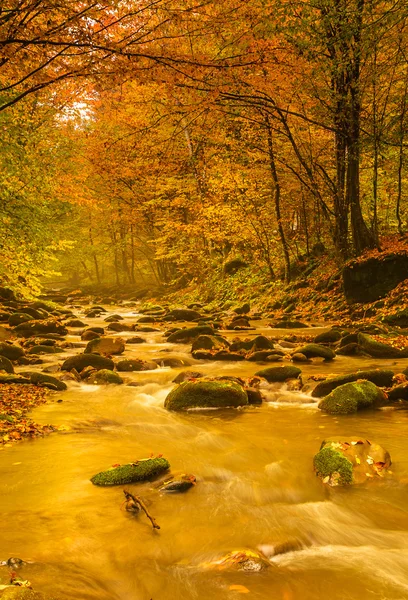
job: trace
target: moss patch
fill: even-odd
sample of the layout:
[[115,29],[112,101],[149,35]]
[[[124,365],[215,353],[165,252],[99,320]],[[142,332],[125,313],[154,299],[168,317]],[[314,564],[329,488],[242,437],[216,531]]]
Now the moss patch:
[[375,385],[368,381],[358,381],[360,382],[347,383],[336,388],[328,395],[319,402],[318,408],[330,414],[351,414],[356,412],[361,409],[374,408],[378,406],[382,406],[386,403],[387,399],[384,393]]

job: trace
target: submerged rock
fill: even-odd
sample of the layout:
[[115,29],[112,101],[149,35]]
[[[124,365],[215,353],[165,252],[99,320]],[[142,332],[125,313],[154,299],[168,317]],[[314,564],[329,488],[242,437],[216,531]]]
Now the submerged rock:
[[356,483],[362,483],[369,479],[376,477],[384,477],[391,464],[391,459],[389,453],[380,446],[367,440],[363,440],[356,438],[349,441],[340,441],[334,440],[323,441],[320,450],[315,456],[313,460],[314,468],[316,473],[323,481],[323,483],[333,486],[344,486]]
[[347,383],[335,388],[332,392],[321,400],[318,405],[319,409],[330,414],[351,414],[364,409],[375,408],[380,406],[384,406],[387,402],[387,397],[382,390],[372,383],[363,379],[362,381]]
[[217,381],[206,379],[200,379],[196,381],[185,381],[171,391],[166,398],[164,406],[168,409],[176,411],[181,410],[186,410],[192,408],[218,408],[243,406],[248,404],[248,397],[242,386],[235,382],[227,380],[223,381]]
[[169,461],[162,457],[155,458],[143,459],[123,465],[119,465],[97,474],[91,478],[91,482],[95,485],[104,486],[119,485],[136,482],[146,481],[158,475],[167,471],[170,467]]
[[185,343],[190,341],[199,336],[204,335],[209,335],[211,336],[215,334],[214,329],[210,326],[204,325],[206,326],[200,326],[189,328],[179,330],[171,334],[166,340],[170,343]]
[[261,370],[256,372],[254,376],[262,377],[270,383],[281,382],[285,382],[286,380],[298,378],[301,374],[301,370],[297,367],[293,366],[280,366],[278,367],[272,367]]
[[201,565],[203,568],[220,571],[224,570],[249,572],[256,573],[263,571],[271,565],[264,555],[256,551],[244,549],[232,551],[220,558],[220,559],[205,563]]

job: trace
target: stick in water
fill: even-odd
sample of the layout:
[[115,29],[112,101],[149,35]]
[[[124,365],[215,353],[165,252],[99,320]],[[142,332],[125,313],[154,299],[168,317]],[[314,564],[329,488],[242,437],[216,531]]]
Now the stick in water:
[[137,496],[135,496],[126,490],[124,490],[124,493],[127,501],[131,500],[142,509],[148,518],[151,522],[153,527],[153,529],[160,529],[160,527],[155,520],[150,514],[147,508],[141,498]]

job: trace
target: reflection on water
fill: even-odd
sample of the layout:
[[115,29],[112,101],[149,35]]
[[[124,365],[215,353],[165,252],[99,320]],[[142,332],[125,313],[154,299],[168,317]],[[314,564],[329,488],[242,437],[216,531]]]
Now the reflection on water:
[[[247,409],[171,414],[162,407],[175,375],[184,369],[161,368],[155,371],[125,374],[125,380],[139,383],[138,387],[120,386],[101,387],[70,383],[61,403],[51,403],[35,410],[35,420],[68,426],[70,430],[31,442],[22,443],[0,452],[2,529],[0,541],[0,560],[16,555],[31,562],[20,572],[39,590],[52,593],[62,599],[153,600],[238,598],[246,588],[254,599],[317,600],[328,597],[332,600],[400,600],[408,598],[408,464],[407,415],[404,411],[367,413],[343,418],[320,414],[309,395],[288,390],[285,386],[268,386],[263,390],[268,399],[264,405]],[[312,459],[325,436],[368,436],[391,451],[395,479],[346,490],[325,490],[313,474]],[[195,473],[198,484],[184,495],[163,495],[151,483],[127,487],[141,496],[162,528],[154,532],[144,515],[134,516],[124,511],[122,487],[104,489],[93,486],[89,480],[93,474],[115,463],[125,463],[153,453],[167,456],[174,472]],[[271,567],[259,574],[202,570],[201,564],[232,550],[264,548],[265,553],[290,539],[301,540],[300,549],[271,557]],[[188,346],[171,347],[172,354],[192,360],[195,370],[214,375],[252,375],[260,366],[253,363],[201,363],[190,358]],[[302,366],[305,381],[309,374],[349,372],[358,368],[386,365],[398,370],[395,362],[339,357],[331,364],[313,364]],[[148,334],[150,344],[129,348],[125,356],[147,358],[164,348],[161,334]],[[8,568],[0,567],[0,583],[7,581]]]

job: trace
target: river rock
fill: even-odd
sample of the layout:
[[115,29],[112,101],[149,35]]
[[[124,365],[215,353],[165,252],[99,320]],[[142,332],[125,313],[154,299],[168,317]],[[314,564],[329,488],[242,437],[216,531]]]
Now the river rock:
[[142,324],[155,323],[156,319],[155,317],[151,316],[143,316],[137,319],[137,321],[138,325],[140,323]]
[[111,370],[114,368],[114,364],[113,360],[101,356],[96,354],[78,354],[78,355],[70,357],[64,361],[61,367],[61,370],[70,371],[74,368],[79,374],[86,366],[91,366],[98,370],[103,369],[107,369]]
[[36,354],[34,355],[43,354],[48,354],[63,353],[64,349],[57,346],[52,346],[47,344],[43,344],[39,345],[36,345],[32,347],[28,350],[28,354]]
[[406,382],[395,386],[390,390],[387,393],[389,401],[393,402],[399,400],[408,400],[408,382]]
[[264,555],[259,552],[245,549],[240,550],[235,550],[221,557],[220,559],[208,562],[201,565],[204,568],[217,571],[223,570],[232,571],[241,571],[247,573],[258,573],[264,571],[271,565]]
[[365,353],[372,357],[379,358],[404,358],[408,357],[408,349],[401,350],[385,343],[376,341],[370,336],[366,334],[362,333],[358,333],[357,339],[360,347],[363,351]]
[[381,389],[369,381],[363,380],[344,384],[336,388],[319,402],[318,408],[330,414],[351,414],[360,410],[384,406],[387,402],[387,397]]
[[193,408],[219,408],[244,406],[248,404],[248,396],[241,385],[232,381],[216,381],[205,378],[194,381],[185,381],[173,389],[166,398],[164,406],[170,410],[185,410]]
[[87,325],[87,324],[78,319],[72,319],[67,322],[64,324],[68,327],[75,328],[79,328],[86,327]]
[[374,478],[382,478],[387,475],[387,471],[391,464],[390,454],[378,444],[355,438],[348,441],[331,440],[323,441],[320,450],[313,459],[314,468],[317,475],[326,484],[333,486],[344,486],[361,483]]
[[4,356],[10,360],[17,360],[24,355],[24,349],[19,346],[5,342],[0,343],[0,356]]
[[134,330],[134,328],[133,324],[129,323],[117,322],[113,322],[108,325],[107,329],[111,331],[120,332],[129,332]]
[[115,355],[122,354],[125,349],[125,340],[120,337],[105,337],[103,338],[96,338],[88,342],[84,352],[86,354],[90,353],[94,353],[102,355]]
[[29,337],[35,335],[46,333],[53,333],[61,335],[65,335],[69,332],[66,327],[57,321],[52,319],[50,320],[32,320],[28,322],[17,325],[14,330],[17,334],[23,337]]
[[243,350],[255,352],[255,351],[270,350],[274,350],[274,344],[270,339],[263,335],[259,335],[252,339],[246,340],[235,339],[230,346],[230,351],[236,351]]
[[109,323],[114,322],[122,321],[124,319],[121,315],[117,314],[113,314],[105,318],[104,321]]
[[170,343],[187,343],[199,336],[204,335],[215,335],[215,332],[213,328],[207,325],[202,326],[198,326],[189,328],[181,329],[171,334],[166,340]]
[[100,334],[92,330],[87,330],[81,333],[81,340],[84,341],[88,341],[100,338]]
[[87,383],[99,385],[112,384],[123,384],[123,379],[115,372],[111,370],[107,369],[101,369],[90,375],[87,379]]
[[278,351],[270,350],[262,350],[260,351],[254,351],[256,352],[251,351],[245,355],[245,359],[252,362],[278,362],[282,360],[283,353],[279,355]]
[[186,371],[179,373],[172,381],[173,383],[177,383],[177,384],[193,379],[197,379],[205,376],[204,375],[204,374],[200,372],[192,371]]
[[313,340],[315,344],[335,343],[341,339],[342,335],[340,331],[336,329],[331,329],[330,331],[324,332],[316,336],[314,340]]
[[402,281],[407,278],[408,268],[408,254],[399,253],[380,257],[375,257],[362,261],[361,259],[352,261],[345,266],[343,270],[343,286],[345,295],[348,302],[371,303],[384,297]]
[[304,354],[308,359],[317,357],[322,358],[326,361],[330,361],[334,359],[336,355],[331,348],[326,347],[319,344],[311,343],[296,349],[294,353]]
[[169,470],[170,466],[169,462],[162,456],[157,458],[142,459],[128,464],[115,466],[105,471],[100,472],[91,478],[91,482],[95,485],[104,486],[119,485],[150,480],[156,476]]
[[304,354],[299,352],[295,352],[292,356],[291,358],[293,362],[300,362],[302,363],[309,362],[309,361],[308,357]]
[[135,344],[146,343],[146,340],[143,338],[136,336],[126,340],[126,344]]
[[270,383],[284,382],[290,379],[294,379],[298,378],[301,374],[301,369],[292,365],[288,366],[270,367],[256,372],[255,376],[261,377],[265,379]]
[[54,377],[44,374],[45,373],[32,372],[30,375],[30,381],[32,384],[40,386],[59,391],[64,391],[68,388],[65,383]]
[[208,350],[221,349],[228,348],[229,344],[227,340],[221,336],[215,335],[201,335],[194,340],[192,345],[191,352],[193,353],[198,350]]
[[13,327],[31,320],[33,320],[33,318],[31,315],[20,312],[16,312],[16,313],[11,314],[8,320],[8,324]]
[[289,320],[283,320],[276,322],[273,326],[273,328],[280,329],[284,328],[285,329],[307,328],[308,328],[308,325],[300,321],[294,320],[293,321]]
[[201,313],[195,310],[186,308],[181,308],[179,309],[173,309],[165,316],[164,320],[185,321],[193,321],[198,319],[201,317]]
[[21,312],[22,312],[31,316],[35,319],[39,320],[43,320],[48,318],[49,316],[49,309],[44,309],[39,307],[35,308],[36,307],[29,305],[31,306],[21,306]]
[[121,372],[130,372],[152,370],[157,369],[157,365],[156,362],[150,361],[144,361],[140,359],[126,359],[118,362],[116,365],[117,370]]
[[14,372],[14,368],[10,360],[4,356],[0,356],[0,371],[5,371],[6,373],[13,374]]
[[29,384],[31,380],[21,375],[17,374],[1,373],[0,371],[0,384],[9,384],[13,383],[20,384]]
[[312,397],[321,398],[327,395],[336,388],[347,383],[354,382],[358,380],[367,380],[379,387],[391,387],[394,374],[392,370],[385,370],[376,369],[372,370],[360,371],[327,379],[317,384],[312,393]]

